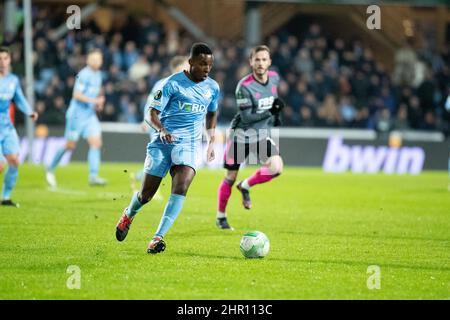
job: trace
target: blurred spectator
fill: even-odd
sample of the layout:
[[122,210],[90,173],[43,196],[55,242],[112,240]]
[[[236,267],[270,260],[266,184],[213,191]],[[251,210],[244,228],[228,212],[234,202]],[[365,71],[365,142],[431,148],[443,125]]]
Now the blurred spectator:
[[140,55],[137,61],[134,63],[132,65],[129,69],[128,74],[129,75],[129,79],[133,81],[136,81],[149,75],[151,71],[151,67],[146,58],[144,55]]
[[406,104],[401,104],[399,107],[397,116],[394,121],[393,125],[393,129],[398,130],[405,130],[409,129],[408,120],[408,109]]
[[325,98],[323,104],[319,107],[318,114],[318,125],[326,127],[335,127],[341,125],[341,116],[338,109],[335,96],[332,94],[328,94]]

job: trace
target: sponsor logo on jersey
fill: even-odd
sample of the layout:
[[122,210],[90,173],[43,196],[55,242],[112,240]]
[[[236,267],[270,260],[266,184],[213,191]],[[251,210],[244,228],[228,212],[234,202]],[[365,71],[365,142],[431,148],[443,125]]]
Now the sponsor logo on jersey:
[[182,110],[186,112],[198,112],[202,113],[205,112],[207,106],[194,103],[186,103],[188,102],[181,103],[179,100],[179,106],[180,110]]
[[0,100],[11,100],[13,97],[13,93],[0,93]]
[[271,96],[269,97],[263,98],[258,100],[258,109],[261,110],[267,110],[271,108],[273,104],[275,98],[273,97],[275,96]]
[[238,105],[249,105],[250,103],[249,99],[247,98],[241,90],[239,90],[236,94],[236,101]]
[[155,92],[154,97],[155,100],[160,100],[162,96],[162,92],[163,91],[159,90]]

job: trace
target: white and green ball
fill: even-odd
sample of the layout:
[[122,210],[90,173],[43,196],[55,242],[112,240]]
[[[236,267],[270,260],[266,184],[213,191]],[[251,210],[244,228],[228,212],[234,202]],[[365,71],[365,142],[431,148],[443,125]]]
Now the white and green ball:
[[249,258],[261,258],[265,257],[268,253],[270,249],[270,243],[268,237],[263,233],[259,231],[251,231],[244,234],[241,240],[240,245],[240,250],[244,257]]

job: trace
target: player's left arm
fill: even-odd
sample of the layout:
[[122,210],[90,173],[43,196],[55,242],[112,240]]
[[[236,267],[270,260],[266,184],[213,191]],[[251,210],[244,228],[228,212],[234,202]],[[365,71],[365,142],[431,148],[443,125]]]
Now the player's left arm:
[[214,150],[215,134],[215,130],[217,123],[217,116],[218,102],[220,95],[220,91],[218,87],[216,91],[211,102],[208,107],[206,117],[206,127],[208,143],[207,154],[207,162],[214,160],[215,156]]
[[20,83],[18,82],[13,98],[13,100],[18,107],[25,115],[29,116],[32,120],[36,121],[38,118],[38,113],[33,111],[31,107],[28,103],[24,96],[23,92],[20,86]]
[[103,111],[104,107],[106,101],[104,93],[104,88],[102,87],[97,97],[97,101],[95,105],[96,111],[101,112]]
[[217,113],[218,112],[215,111],[211,112],[207,112],[206,117],[206,129],[208,142],[207,157],[208,162],[214,160],[215,156],[214,150],[215,134],[215,130],[217,122]]

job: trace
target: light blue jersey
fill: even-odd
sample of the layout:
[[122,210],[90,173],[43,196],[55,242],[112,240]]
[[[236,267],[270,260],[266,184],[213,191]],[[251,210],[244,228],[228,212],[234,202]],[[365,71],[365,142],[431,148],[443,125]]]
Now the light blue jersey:
[[[171,75],[160,89],[156,91],[150,103],[150,107],[160,111],[160,120],[165,129],[176,137],[177,143],[191,143],[201,141],[203,124],[207,112],[214,112],[217,110],[220,91],[218,84],[209,77],[206,80],[196,83],[189,79],[186,75],[184,71]],[[152,142],[161,142],[158,135]]]
[[18,154],[20,148],[17,133],[12,124],[9,113],[9,109],[11,101],[14,101],[17,106],[24,114],[28,116],[32,114],[32,110],[30,106],[27,102],[20,87],[20,82],[18,77],[12,73],[8,73],[5,77],[0,77],[0,160],[3,159],[3,155],[14,154]]
[[175,136],[175,142],[171,144],[164,144],[160,139],[159,135],[153,135],[152,139],[147,148],[147,156],[144,171],[148,174],[156,176],[164,177],[173,165],[186,165],[191,167],[195,170],[196,166],[197,150],[201,142],[204,120],[207,112],[214,112],[217,110],[220,91],[218,84],[209,77],[206,80],[196,83],[189,79],[186,75],[184,71],[172,75],[166,79],[161,88],[157,90],[150,101],[148,107],[153,108],[160,111],[160,120],[162,124],[167,131]]
[[[72,98],[66,114],[66,127],[65,136],[67,140],[76,141],[81,137],[86,138],[93,136],[99,136],[101,132],[100,124],[96,114],[95,104],[82,102],[74,98]],[[77,75],[73,91],[77,91],[90,98],[95,98],[99,96],[102,86],[102,77],[100,71],[96,71],[87,66],[80,71]]]

